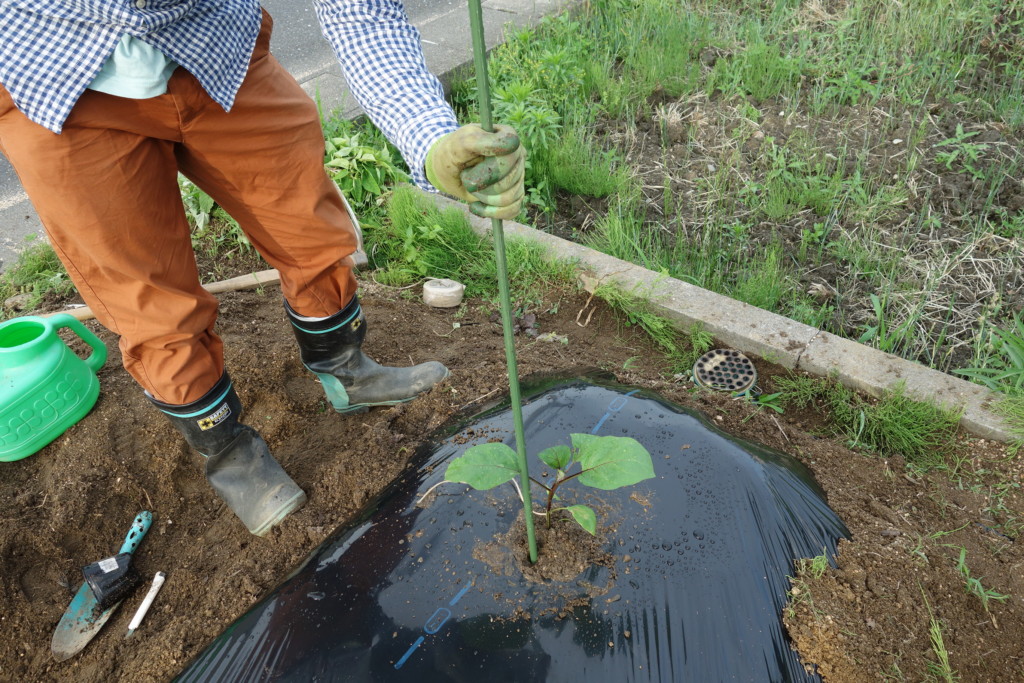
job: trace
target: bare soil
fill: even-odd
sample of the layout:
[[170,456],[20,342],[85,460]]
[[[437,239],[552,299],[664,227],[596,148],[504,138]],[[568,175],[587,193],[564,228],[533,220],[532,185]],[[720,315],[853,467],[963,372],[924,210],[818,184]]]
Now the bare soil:
[[[370,327],[366,351],[382,363],[401,365],[435,359],[451,368],[451,378],[411,403],[344,418],[330,410],[316,381],[302,366],[276,290],[223,294],[219,330],[226,342],[227,363],[247,412],[245,419],[263,434],[277,457],[309,495],[309,503],[263,540],[251,536],[209,489],[199,460],[120,367],[115,337],[91,323],[111,351],[101,375],[102,395],[91,413],[38,455],[3,466],[0,490],[0,582],[0,680],[110,682],[165,681],[305,558],[307,554],[398,474],[425,435],[450,417],[506,391],[505,362],[500,325],[490,321],[492,307],[474,300],[455,310],[428,309],[412,294],[368,285],[362,293]],[[805,660],[818,666],[829,681],[878,680],[896,667],[905,680],[921,680],[933,660],[928,631],[932,615],[941,622],[952,665],[964,681],[1015,681],[1024,676],[1020,647],[1024,633],[1024,550],[1010,533],[1012,518],[1024,509],[1019,487],[1021,465],[1001,445],[960,436],[956,448],[962,482],[942,472],[913,476],[898,457],[887,461],[853,451],[828,435],[816,411],[758,412],[750,403],[698,390],[665,374],[659,354],[641,333],[627,327],[608,309],[575,292],[554,293],[534,309],[540,331],[565,336],[568,344],[519,336],[517,348],[521,374],[595,366],[614,372],[622,382],[653,389],[672,400],[707,413],[723,429],[796,455],[813,470],[833,506],[854,534],[842,547],[837,569],[802,584],[786,624]],[[62,664],[54,663],[48,650],[52,632],[81,581],[80,566],[112,554],[140,509],[152,510],[156,522],[134,558],[144,576],[165,570],[168,581],[134,640],[126,643],[123,637],[142,592],[130,597],[83,653]],[[958,549],[964,547],[971,574],[1010,598],[991,602],[987,613],[978,598],[968,594],[955,565]],[[781,370],[757,359],[765,390]],[[586,327],[575,322],[584,306],[597,307]]]

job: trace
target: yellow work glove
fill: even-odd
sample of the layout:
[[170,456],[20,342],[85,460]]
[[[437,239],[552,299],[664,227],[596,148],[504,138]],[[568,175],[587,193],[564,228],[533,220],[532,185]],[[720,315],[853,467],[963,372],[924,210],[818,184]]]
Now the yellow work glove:
[[437,189],[469,203],[470,210],[476,215],[487,218],[513,219],[519,214],[524,194],[524,175],[525,153],[513,128],[497,124],[493,133],[486,132],[477,124],[467,124],[437,140],[429,150],[425,164],[426,177]]

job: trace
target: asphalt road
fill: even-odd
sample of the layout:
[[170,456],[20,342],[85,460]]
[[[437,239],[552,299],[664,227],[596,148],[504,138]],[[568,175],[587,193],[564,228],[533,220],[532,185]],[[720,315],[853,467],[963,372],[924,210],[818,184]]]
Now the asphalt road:
[[[340,110],[347,115],[355,115],[359,110],[349,95],[333,52],[323,37],[311,1],[263,0],[263,4],[275,20],[271,50],[312,96],[318,96],[326,111]],[[428,67],[437,75],[471,61],[471,43],[466,2],[459,0],[406,0],[406,8],[412,22],[420,29]],[[16,261],[17,254],[30,236],[41,233],[41,225],[13,170],[5,158],[0,155],[0,271]],[[510,23],[520,26],[534,23],[542,16],[565,4],[567,0],[488,0],[483,3],[488,43],[492,45],[500,38],[502,25]]]

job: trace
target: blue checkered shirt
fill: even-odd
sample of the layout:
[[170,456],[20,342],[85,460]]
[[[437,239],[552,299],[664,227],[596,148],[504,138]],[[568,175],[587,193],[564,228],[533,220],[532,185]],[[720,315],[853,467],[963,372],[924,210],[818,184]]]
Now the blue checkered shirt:
[[[30,119],[58,134],[79,97],[114,51],[122,35],[127,34],[143,40],[192,73],[212,99],[228,111],[244,79],[261,23],[259,0],[0,0],[0,82],[9,92],[15,104]],[[439,137],[457,127],[453,113],[444,100],[441,84],[425,67],[417,29],[410,24],[400,0],[312,0],[324,33],[335,50],[356,100],[402,152],[419,186],[430,187],[422,170],[429,146]]]

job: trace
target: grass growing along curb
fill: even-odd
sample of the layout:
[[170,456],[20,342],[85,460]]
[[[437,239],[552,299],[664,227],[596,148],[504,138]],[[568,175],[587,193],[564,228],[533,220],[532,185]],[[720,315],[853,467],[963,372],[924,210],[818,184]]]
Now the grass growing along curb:
[[[409,185],[396,188],[386,205],[385,214],[379,222],[363,226],[366,249],[371,265],[380,268],[374,276],[382,285],[405,286],[428,277],[454,279],[466,285],[466,295],[492,299],[497,296],[497,277],[493,246],[488,238],[479,235],[472,229],[466,216],[457,208],[438,209],[431,199],[422,195]],[[547,257],[542,246],[527,240],[508,238],[506,247],[511,293],[514,300],[534,300],[542,296],[545,289],[555,286],[578,286],[575,264]]]
[[1018,453],[1024,445],[1024,396],[1005,398],[991,407],[992,411],[1005,419],[1011,435],[1014,439],[1011,448],[1012,455]]
[[1024,397],[1024,317],[1014,314],[1007,328],[993,327],[982,338],[985,347],[984,366],[961,369],[956,373],[969,377],[991,389],[1005,393],[1009,396]]
[[712,348],[714,338],[698,324],[691,327],[687,341],[682,340],[682,335],[672,322],[651,312],[649,305],[642,297],[625,292],[611,285],[599,285],[595,290],[594,295],[602,300],[625,317],[629,324],[640,326],[663,351],[670,364],[671,371],[675,373],[689,373],[693,365],[700,356]]
[[775,386],[782,394],[779,400],[785,405],[793,405],[800,408],[816,407],[825,409],[825,413],[838,434],[842,435],[853,448],[863,448],[886,457],[899,455],[904,457],[909,465],[921,470],[945,466],[945,455],[951,450],[961,411],[948,409],[932,402],[919,401],[906,397],[903,384],[899,384],[876,401],[867,401],[834,379],[797,376],[775,378]]

